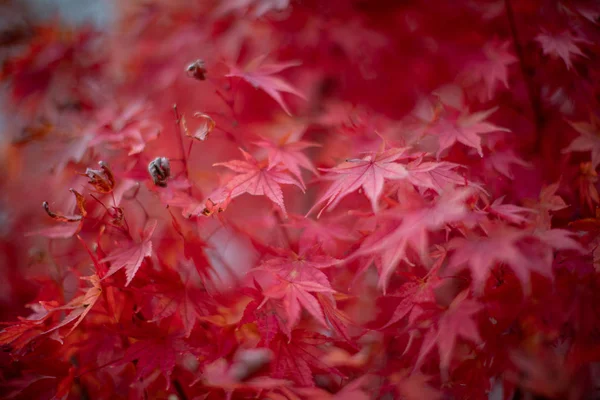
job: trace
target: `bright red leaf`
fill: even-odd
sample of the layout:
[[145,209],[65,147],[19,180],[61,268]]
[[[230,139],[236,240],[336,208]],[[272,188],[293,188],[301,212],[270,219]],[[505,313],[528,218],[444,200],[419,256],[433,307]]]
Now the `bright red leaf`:
[[335,181],[314,205],[308,213],[309,214],[317,207],[325,203],[318,216],[326,209],[332,209],[347,195],[361,188],[370,201],[373,211],[377,213],[379,200],[386,179],[405,179],[408,175],[406,167],[396,161],[405,155],[406,149],[394,148],[378,153],[371,154],[359,159],[350,159],[334,168],[320,168],[329,173],[324,179]]
[[129,285],[143,262],[144,258],[152,255],[152,246],[151,237],[157,225],[157,221],[153,220],[147,224],[143,231],[139,242],[130,242],[111,253],[100,262],[108,262],[112,265],[103,279],[107,278],[123,268],[125,269],[126,277],[126,286]]
[[283,199],[283,195],[280,184],[292,184],[304,190],[303,185],[295,178],[290,175],[280,166],[269,168],[267,163],[258,161],[248,153],[242,150],[245,161],[237,160],[214,164],[229,168],[238,174],[227,183],[223,189],[223,198],[228,197],[232,199],[246,193],[253,195],[265,195],[275,204],[280,207],[284,214],[287,215]]

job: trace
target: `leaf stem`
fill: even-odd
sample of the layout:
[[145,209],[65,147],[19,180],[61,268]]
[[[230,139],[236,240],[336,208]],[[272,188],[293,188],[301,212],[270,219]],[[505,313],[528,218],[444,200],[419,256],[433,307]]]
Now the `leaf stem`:
[[[177,104],[173,104],[173,110],[175,117],[175,123],[177,127],[176,134],[178,138],[178,141],[180,149],[185,176],[186,180],[189,181],[188,162],[186,155],[187,155],[184,146],[181,127],[181,117],[178,110]],[[191,188],[188,188],[188,194],[192,195],[191,194]]]

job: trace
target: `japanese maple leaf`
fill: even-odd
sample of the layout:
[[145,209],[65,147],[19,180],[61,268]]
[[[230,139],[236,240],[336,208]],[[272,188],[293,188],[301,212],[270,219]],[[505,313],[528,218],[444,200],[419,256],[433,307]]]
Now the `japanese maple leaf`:
[[457,186],[471,186],[483,190],[480,186],[469,181],[462,175],[455,171],[463,166],[462,165],[445,161],[438,162],[432,161],[427,161],[423,162],[422,159],[416,159],[405,166],[408,172],[408,180],[414,185],[420,188],[435,190],[438,194],[442,194],[446,189]]
[[328,296],[318,292],[317,298],[322,307],[324,314],[332,329],[335,333],[348,342],[351,346],[355,347],[348,330],[350,325],[355,325],[347,314],[338,308],[335,301],[332,296]]
[[422,304],[435,303],[435,297],[434,290],[435,286],[440,280],[438,272],[446,257],[445,250],[439,254],[435,263],[431,268],[425,277],[421,278],[414,277],[410,280],[402,285],[400,288],[393,296],[401,299],[394,312],[391,318],[382,328],[383,330],[401,320],[408,315],[408,321],[411,326],[414,323],[418,316],[423,312],[422,308]]
[[492,203],[489,207],[489,212],[505,220],[515,224],[521,224],[529,221],[529,218],[524,215],[535,213],[535,210],[511,204],[503,204],[504,196],[501,196]]
[[417,372],[413,372],[412,374],[408,375],[407,371],[403,371],[392,375],[391,380],[397,385],[398,391],[404,400],[415,400],[426,399],[437,400],[441,398],[443,394],[439,391],[431,387],[428,383],[432,378]]
[[33,340],[44,334],[44,322],[52,316],[57,306],[56,302],[40,302],[36,304],[26,305],[33,310],[33,313],[27,317],[18,317],[19,321],[12,323],[0,332],[0,344],[5,345],[9,345],[13,351],[20,351],[29,343]]
[[283,195],[280,184],[292,184],[304,191],[303,185],[297,179],[290,175],[280,166],[269,168],[267,162],[259,162],[250,154],[240,149],[245,159],[244,161],[240,160],[233,160],[228,162],[213,164],[216,166],[223,166],[232,170],[239,174],[229,181],[224,188],[224,192],[232,199],[245,193],[253,195],[265,195],[275,204],[280,207],[287,218],[287,214],[283,200]]
[[572,63],[571,56],[576,55],[586,57],[576,43],[589,43],[588,40],[574,36],[568,30],[563,32],[554,34],[546,32],[538,34],[535,39],[542,47],[543,53],[546,55],[550,55],[554,57],[560,57],[565,63],[568,70],[572,67]]
[[171,382],[170,377],[176,364],[177,356],[189,352],[190,348],[180,335],[172,334],[164,335],[166,334],[157,328],[146,328],[143,332],[133,335],[136,340],[126,351],[123,358],[120,362],[124,363],[136,361],[136,380],[150,378],[156,378],[155,371],[159,371],[167,380],[167,389]]
[[278,256],[267,259],[262,263],[260,268],[273,271],[288,273],[291,269],[308,267],[320,269],[334,266],[342,261],[321,253],[319,244],[314,244],[313,246],[309,247],[300,248],[297,253],[289,249],[274,249]]
[[256,141],[255,144],[267,150],[268,158],[268,168],[270,169],[280,165],[286,168],[297,178],[299,182],[303,184],[301,172],[301,167],[312,172],[316,175],[317,171],[308,157],[301,151],[308,148],[321,146],[318,144],[305,141],[289,141],[289,135],[286,135],[277,143],[267,140]]
[[280,63],[265,63],[266,55],[262,55],[249,62],[243,70],[235,66],[230,66],[230,72],[225,76],[230,77],[238,77],[244,80],[256,88],[260,88],[279,104],[286,113],[291,116],[289,109],[283,100],[281,92],[291,93],[305,100],[304,95],[284,80],[273,75],[291,67],[299,66],[302,63],[295,61]]
[[541,189],[539,198],[539,202],[538,206],[541,210],[552,211],[556,211],[569,207],[562,198],[556,194],[559,188],[560,182],[556,182]]
[[184,328],[184,336],[189,337],[198,318],[202,316],[197,295],[199,291],[196,289],[191,281],[190,269],[182,271],[179,274],[175,271],[164,266],[155,282],[145,286],[140,291],[150,303],[152,314],[152,318],[149,322],[159,321],[177,314]]
[[294,330],[290,340],[280,332],[270,344],[270,348],[273,352],[274,358],[271,364],[272,376],[276,378],[287,378],[292,380],[301,386],[308,387],[313,387],[315,384],[313,377],[313,371],[323,371],[336,374],[340,374],[337,370],[327,366],[322,360],[325,353],[320,347],[329,343],[331,339],[317,333],[304,330]]
[[294,215],[290,215],[291,222],[286,225],[303,230],[299,239],[299,245],[300,251],[312,247],[316,243],[328,254],[334,254],[338,248],[338,242],[349,242],[354,239],[355,233],[342,224],[342,220],[346,216],[325,219],[321,219],[317,221],[303,216]]
[[425,335],[422,346],[415,365],[415,370],[420,367],[428,354],[434,346],[438,347],[440,358],[440,368],[446,376],[448,371],[456,343],[458,338],[463,338],[478,344],[482,342],[476,323],[473,320],[473,315],[477,313],[483,309],[483,305],[477,301],[467,298],[468,291],[462,291],[452,302],[448,308],[441,316],[435,326],[431,327]]
[[[32,306],[34,313],[26,318],[20,318],[20,321],[4,329],[0,334],[0,344],[9,344],[16,349],[20,349],[32,340],[44,335],[55,331],[75,321],[75,323],[65,336],[70,334],[83,320],[93,307],[99,298],[102,292],[99,279],[97,275],[82,278],[92,283],[92,287],[86,290],[86,293],[75,298],[65,305],[61,306],[57,306],[55,302],[41,302]],[[42,325],[49,317],[60,311],[64,311],[68,313],[61,321],[54,324],[49,329],[45,329]],[[55,337],[60,340],[60,335]]]
[[69,334],[82,322],[86,315],[90,312],[102,293],[102,288],[100,282],[100,280],[96,274],[88,277],[84,278],[92,283],[92,287],[88,289],[84,295],[77,297],[64,306],[56,308],[54,311],[63,310],[69,310],[69,312],[62,321],[45,332],[43,333],[49,333],[67,325],[74,321],[76,322],[71,328],[67,334]]
[[510,150],[500,151],[494,149],[487,157],[486,155],[485,161],[498,172],[503,175],[510,179],[514,179],[514,175],[511,170],[512,165],[518,165],[524,167],[531,167],[532,165],[518,157]]
[[131,242],[111,253],[100,262],[110,262],[111,266],[103,280],[121,269],[125,268],[126,278],[126,287],[130,283],[140,267],[145,257],[151,256],[152,252],[152,243],[150,239],[157,225],[156,219],[148,222],[141,235],[141,239],[138,243]]
[[590,151],[591,153],[591,160],[594,171],[600,163],[600,126],[597,118],[593,117],[591,122],[577,122],[575,123],[571,122],[570,124],[580,135],[579,137],[572,141],[568,147],[563,150],[563,153],[577,151],[583,152]]
[[485,120],[498,109],[495,107],[491,109],[474,113],[448,111],[445,115],[439,118],[436,123],[429,128],[429,131],[438,137],[439,143],[439,148],[437,152],[438,159],[443,151],[449,148],[457,142],[459,142],[469,147],[476,149],[479,155],[483,156],[480,135],[493,132],[509,132],[509,130],[495,125]]
[[145,149],[147,142],[156,140],[161,130],[161,126],[157,123],[146,117],[144,107],[143,101],[136,101],[123,108],[120,112],[115,109],[100,110],[99,117],[101,125],[98,129],[98,134],[92,139],[91,146],[101,143],[108,143],[117,148],[126,148],[129,156],[140,153]]
[[[183,246],[183,254],[186,259],[192,261],[199,275],[206,285],[206,280],[211,278],[211,274],[212,266],[207,256],[206,252],[210,247],[208,244],[192,231],[184,232],[180,224],[173,217],[172,224],[177,232],[182,238],[184,243]],[[189,272],[186,272],[188,276],[185,280],[189,280]]]
[[246,289],[244,294],[249,295],[253,300],[246,306],[243,316],[239,323],[240,326],[249,323],[255,323],[261,335],[261,341],[268,346],[272,339],[280,332],[282,332],[289,337],[291,337],[291,330],[288,329],[286,312],[281,302],[274,299],[269,299],[264,296],[262,287],[255,281],[256,288],[250,288]]
[[319,303],[312,293],[331,293],[335,292],[331,287],[326,275],[317,269],[307,266],[284,268],[276,275],[280,282],[264,291],[265,299],[272,298],[283,299],[283,304],[288,316],[287,326],[289,330],[296,325],[300,317],[302,307],[308,311],[313,317],[325,327],[328,327],[321,307]]
[[467,80],[474,82],[483,82],[485,90],[479,97],[484,101],[492,99],[498,84],[502,84],[508,89],[508,66],[516,62],[517,58],[508,51],[510,41],[501,42],[493,41],[485,44],[483,48],[484,59],[474,63],[468,69],[466,73]]
[[527,232],[519,229],[510,228],[500,224],[491,226],[488,237],[455,238],[449,243],[450,248],[455,250],[448,265],[448,272],[452,274],[466,268],[470,269],[475,293],[482,293],[486,281],[496,263],[505,263],[513,270],[525,288],[529,283],[530,269],[534,269],[548,277],[551,271],[540,268],[541,266],[526,257],[516,244],[527,236]]
[[429,206],[402,213],[391,212],[381,217],[390,221],[401,220],[401,222],[393,225],[394,227],[381,235],[375,235],[366,240],[358,251],[354,253],[352,257],[368,254],[378,254],[383,258],[379,281],[379,286],[385,291],[391,274],[400,260],[406,260],[406,252],[409,247],[413,248],[424,258],[428,248],[428,232],[442,228],[445,224],[461,220],[467,213],[465,201],[473,192],[469,189],[461,189],[453,192],[449,192],[442,196],[434,203]]
[[315,208],[325,203],[318,216],[326,209],[331,210],[347,195],[362,187],[372,206],[373,211],[377,213],[379,197],[383,189],[385,179],[405,179],[408,175],[405,166],[395,161],[404,156],[405,148],[394,148],[386,151],[365,156],[361,159],[350,159],[333,168],[320,168],[329,173],[325,178],[334,181],[325,193],[315,204],[307,214],[311,213]]

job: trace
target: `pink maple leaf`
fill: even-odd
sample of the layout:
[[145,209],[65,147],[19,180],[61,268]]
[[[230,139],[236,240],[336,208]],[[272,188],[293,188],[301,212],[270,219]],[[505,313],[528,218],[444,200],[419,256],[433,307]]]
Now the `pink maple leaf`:
[[303,183],[300,167],[312,172],[317,176],[317,171],[310,160],[302,151],[308,148],[321,146],[318,144],[305,141],[290,141],[290,135],[286,135],[277,142],[278,143],[268,140],[263,140],[255,142],[255,144],[267,150],[268,158],[268,168],[270,169],[280,165],[286,168],[297,178],[299,182]]
[[230,169],[240,174],[230,180],[225,186],[222,191],[223,198],[229,197],[232,199],[246,193],[253,195],[265,195],[275,204],[280,207],[286,217],[287,215],[283,199],[283,195],[280,184],[292,184],[304,191],[303,185],[295,178],[287,173],[284,168],[279,165],[269,168],[268,163],[264,162],[258,162],[253,156],[241,149],[240,149],[245,159],[213,164],[216,166],[223,166]]
[[530,260],[517,244],[529,234],[525,231],[498,224],[492,226],[488,229],[489,235],[485,237],[456,238],[450,241],[449,247],[455,250],[448,266],[448,273],[454,273],[466,268],[470,268],[474,290],[478,293],[482,293],[486,281],[496,263],[504,263],[512,269],[524,287],[525,291],[528,291],[530,271],[534,270],[546,276],[551,276],[551,272],[545,263],[539,263],[534,260]]
[[538,34],[535,39],[540,44],[545,55],[550,55],[554,57],[560,57],[565,63],[568,70],[572,67],[572,61],[571,59],[572,55],[577,55],[586,57],[576,43],[589,43],[589,41],[583,38],[577,37],[572,34],[568,31],[564,31],[564,32],[553,34],[546,32]]
[[516,156],[512,150],[500,151],[495,149],[486,157],[485,161],[491,165],[496,171],[510,179],[514,179],[514,175],[511,170],[511,165],[519,165],[523,167],[531,167],[531,164]]
[[265,301],[269,298],[283,299],[284,307],[288,315],[287,327],[290,330],[295,326],[300,318],[301,306],[305,309],[318,321],[325,327],[328,327],[321,307],[318,301],[311,293],[331,293],[335,292],[331,287],[326,275],[322,272],[309,266],[299,268],[293,267],[282,268],[276,276],[280,282],[264,291]]
[[151,256],[152,252],[152,243],[150,239],[157,225],[156,219],[148,222],[141,235],[141,239],[138,243],[131,242],[111,253],[100,262],[110,262],[111,266],[104,278],[104,279],[112,275],[125,267],[126,278],[126,286],[128,286],[140,267],[145,257]]
[[517,224],[521,224],[526,222],[530,220],[524,215],[535,213],[536,211],[532,209],[511,204],[503,204],[504,196],[502,196],[495,200],[489,207],[489,212],[495,215],[512,223]]
[[467,80],[474,83],[483,82],[483,90],[478,94],[481,100],[488,100],[492,99],[498,84],[502,84],[508,89],[508,66],[516,62],[517,58],[508,51],[509,41],[501,42],[493,41],[485,44],[483,48],[484,59],[473,63],[467,70],[465,74]]
[[401,219],[401,223],[397,224],[393,229],[381,235],[374,235],[364,242],[360,249],[354,253],[353,257],[368,254],[379,254],[382,258],[382,264],[379,281],[379,286],[385,291],[392,272],[401,260],[407,260],[406,252],[409,247],[414,248],[424,258],[428,248],[428,232],[442,228],[445,224],[461,220],[467,213],[465,201],[473,192],[469,189],[461,189],[453,192],[449,192],[439,198],[431,205],[402,213],[389,213],[382,217],[389,220],[396,220]]
[[372,206],[374,212],[377,212],[379,197],[383,189],[385,179],[405,179],[408,175],[405,166],[395,161],[404,156],[405,148],[394,148],[383,152],[366,156],[361,159],[350,159],[333,168],[320,168],[329,173],[325,178],[334,181],[327,191],[315,204],[307,214],[311,213],[314,209],[323,203],[325,204],[318,216],[326,209],[332,209],[347,195],[362,187]]
[[443,374],[447,374],[457,340],[460,337],[479,344],[482,342],[476,323],[472,319],[473,315],[477,313],[483,309],[483,305],[476,301],[467,298],[468,291],[462,291],[453,301],[437,322],[437,326],[432,327],[426,334],[416,363],[415,370],[420,367],[428,353],[432,350],[434,346],[438,347],[440,358],[440,368]]
[[230,72],[225,76],[230,77],[238,77],[244,80],[256,88],[262,90],[278,103],[287,114],[291,116],[292,114],[281,96],[281,92],[293,94],[305,100],[305,96],[295,88],[284,80],[273,75],[291,67],[299,66],[302,63],[295,61],[280,63],[265,63],[266,55],[262,55],[254,59],[247,64],[243,70],[235,66],[230,66]]
[[439,148],[437,152],[438,159],[442,152],[458,142],[472,148],[476,149],[479,155],[483,156],[480,135],[493,132],[509,132],[510,130],[495,125],[485,120],[499,108],[495,107],[488,110],[472,113],[465,112],[458,114],[458,112],[449,112],[444,116],[438,119],[436,123],[430,127],[430,132],[436,135],[439,141]]
[[598,123],[598,119],[593,117],[591,122],[575,122],[577,123],[570,122],[570,124],[580,135],[579,137],[572,141],[568,147],[563,150],[563,153],[577,151],[582,152],[591,151],[591,160],[594,171],[600,163],[600,128]]

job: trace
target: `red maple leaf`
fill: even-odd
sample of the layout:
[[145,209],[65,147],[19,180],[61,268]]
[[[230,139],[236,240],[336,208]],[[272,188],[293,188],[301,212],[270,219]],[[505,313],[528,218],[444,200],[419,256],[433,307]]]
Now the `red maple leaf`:
[[489,212],[505,220],[515,224],[521,224],[529,221],[529,218],[524,215],[535,213],[535,210],[511,204],[503,204],[504,196],[501,196],[494,201],[489,207]]
[[243,316],[239,323],[240,326],[249,323],[255,323],[261,335],[261,343],[268,345],[275,336],[281,331],[290,338],[292,332],[288,329],[286,312],[281,302],[274,299],[269,299],[264,296],[262,287],[255,281],[256,288],[249,288],[245,289],[245,293],[254,299],[246,306]]
[[299,322],[302,307],[308,311],[313,317],[325,327],[328,327],[321,307],[319,303],[312,293],[331,293],[335,292],[331,287],[328,278],[324,273],[313,267],[301,265],[299,266],[282,265],[276,272],[276,277],[279,282],[264,291],[265,301],[270,298],[279,299],[283,299],[284,308],[288,316],[287,323],[288,330],[290,330]]
[[301,171],[301,167],[312,172],[316,175],[317,171],[308,157],[301,151],[308,148],[321,146],[319,144],[305,141],[290,141],[290,135],[286,135],[276,143],[269,140],[263,140],[255,142],[255,144],[267,150],[269,164],[268,167],[270,169],[280,165],[286,168],[297,178],[300,183],[303,183]]
[[540,44],[545,55],[550,55],[553,57],[560,57],[566,64],[568,71],[572,66],[571,56],[576,55],[586,57],[576,43],[589,43],[589,41],[583,38],[574,36],[571,32],[567,31],[553,34],[548,32],[544,32],[537,35],[534,39]]
[[483,101],[492,99],[499,83],[508,89],[508,66],[516,62],[518,58],[508,52],[509,41],[500,42],[496,41],[487,42],[483,47],[483,55],[482,59],[472,63],[465,72],[465,79],[467,83],[477,83],[481,82],[483,87],[481,91],[478,92],[479,98]]
[[540,264],[528,259],[517,244],[527,236],[527,232],[522,230],[509,227],[501,224],[492,225],[488,230],[489,235],[485,237],[456,238],[450,241],[449,248],[455,250],[448,265],[448,273],[455,273],[465,268],[470,268],[474,289],[477,293],[481,293],[493,267],[499,262],[507,264],[515,273],[525,288],[529,284],[530,268],[550,277],[550,271],[542,267],[546,264]]
[[272,376],[278,378],[288,378],[300,385],[311,387],[315,385],[313,377],[313,371],[321,371],[338,374],[338,371],[326,365],[322,360],[324,353],[320,347],[330,342],[330,339],[317,333],[304,330],[293,330],[290,340],[280,332],[271,343],[270,347],[274,354],[274,358],[271,364]]
[[439,255],[435,263],[423,278],[418,278],[414,276],[407,282],[402,285],[392,296],[401,299],[389,321],[382,328],[386,328],[401,320],[408,315],[408,319],[409,325],[412,325],[423,312],[422,304],[434,304],[436,300],[434,291],[435,285],[441,281],[438,275],[441,266],[446,258],[446,254],[444,250]]
[[120,363],[136,362],[136,380],[145,379],[153,380],[158,377],[155,372],[161,373],[166,379],[168,388],[171,382],[170,377],[175,367],[178,356],[187,352],[189,352],[190,348],[180,335],[172,334],[166,334],[155,327],[149,327],[138,333],[133,333],[131,336],[135,338],[135,343],[128,347]]
[[71,328],[67,334],[69,334],[82,322],[86,315],[90,312],[102,293],[102,288],[100,284],[100,280],[97,275],[93,275],[84,278],[92,283],[92,287],[88,289],[84,295],[77,297],[64,306],[58,307],[51,311],[69,310],[69,312],[62,321],[43,333],[49,333],[67,325],[74,321],[76,322]]
[[284,80],[273,75],[291,67],[299,66],[301,62],[293,61],[282,63],[265,63],[266,55],[262,55],[252,60],[242,70],[235,66],[230,66],[230,72],[224,76],[231,77],[238,77],[244,80],[256,88],[260,88],[278,103],[287,114],[291,116],[289,109],[283,100],[281,92],[291,93],[303,99],[305,98],[303,94]]
[[[224,198],[229,197],[232,199],[246,193],[253,195],[265,195],[275,204],[280,207],[284,214],[287,216],[280,184],[292,184],[304,190],[303,186],[297,179],[290,175],[280,166],[269,168],[267,162],[258,162],[253,156],[241,149],[240,149],[246,161],[238,160],[214,164],[216,166],[223,166],[232,170],[239,174],[230,180],[223,189],[220,197]],[[217,202],[221,200],[216,199]]]
[[511,165],[518,165],[522,167],[530,168],[531,164],[527,162],[516,156],[512,150],[507,150],[501,151],[494,149],[490,154],[485,157],[485,162],[495,169],[496,171],[510,179],[514,179],[514,175],[511,170]]
[[509,132],[509,130],[495,125],[489,122],[485,121],[489,116],[497,110],[497,107],[484,111],[472,113],[465,111],[460,112],[455,111],[448,107],[445,114],[441,117],[429,128],[429,132],[438,137],[439,143],[439,148],[437,152],[438,159],[442,152],[458,142],[477,150],[478,154],[483,157],[483,153],[481,145],[481,137],[478,135],[494,132]]
[[415,370],[419,369],[429,352],[437,345],[440,357],[440,366],[442,373],[447,374],[457,340],[459,337],[469,340],[478,344],[482,342],[476,323],[471,317],[483,309],[483,305],[476,301],[467,298],[468,291],[462,291],[452,302],[448,308],[441,316],[435,326],[431,327],[425,335],[421,349],[415,365]]
[[177,314],[183,326],[184,330],[184,337],[189,337],[193,329],[198,318],[202,316],[200,297],[201,291],[196,287],[192,281],[191,268],[181,267],[179,272],[172,269],[167,266],[163,265],[160,271],[152,281],[153,282],[138,290],[140,294],[144,295],[144,299],[148,300],[152,315],[150,322],[159,321]]
[[148,222],[141,235],[140,241],[136,243],[132,241],[111,253],[99,262],[110,262],[111,266],[107,273],[103,279],[107,278],[125,267],[126,279],[126,287],[130,283],[140,267],[145,257],[151,256],[152,252],[152,243],[150,239],[157,225],[156,219]]
[[[433,204],[405,212],[390,211],[381,217],[391,221],[393,228],[382,230],[380,234],[370,236],[353,256],[379,253],[382,258],[382,263],[379,281],[379,286],[385,291],[391,274],[402,259],[407,261],[406,252],[409,247],[414,248],[420,256],[425,257],[428,249],[428,232],[442,228],[445,224],[458,221],[468,213],[464,202],[473,192],[469,189],[461,189],[453,192],[449,192],[442,196]],[[402,222],[393,222],[398,220]]]
[[459,164],[443,161],[439,162],[431,161],[425,161],[424,163],[420,157],[406,165],[408,173],[408,180],[414,185],[420,188],[431,189],[435,191],[439,194],[443,193],[446,189],[458,186],[469,186],[477,188],[483,191],[483,188],[476,184],[467,180],[463,175],[459,174],[456,170],[463,167]]
[[324,179],[335,181],[309,211],[307,215],[323,203],[325,204],[318,216],[326,209],[332,209],[347,195],[361,188],[370,201],[374,212],[377,212],[379,197],[383,189],[385,179],[393,179],[397,180],[407,178],[408,174],[405,166],[395,161],[405,156],[406,149],[400,148],[395,148],[366,156],[361,159],[350,159],[333,168],[320,168],[329,173]]
[[600,164],[600,128],[598,119],[593,116],[591,122],[570,122],[570,124],[580,135],[579,137],[572,141],[568,147],[563,150],[563,153],[576,151],[583,152],[591,151],[591,156],[592,168],[595,170]]

